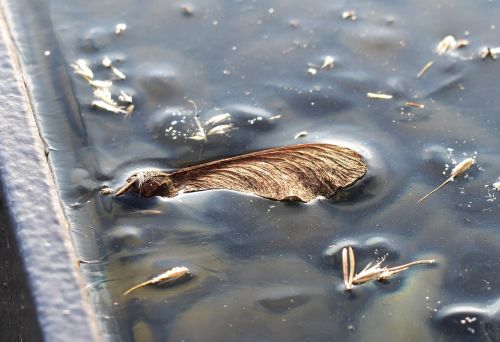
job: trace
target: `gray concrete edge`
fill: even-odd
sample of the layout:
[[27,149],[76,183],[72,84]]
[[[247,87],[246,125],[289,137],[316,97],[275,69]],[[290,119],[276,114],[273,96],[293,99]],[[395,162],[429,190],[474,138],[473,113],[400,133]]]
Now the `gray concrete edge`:
[[94,313],[84,290],[84,283],[78,268],[78,261],[70,241],[68,222],[65,218],[50,168],[45,153],[43,144],[36,123],[14,43],[3,10],[0,5],[0,181],[5,202],[19,247],[41,330],[46,341],[95,341],[100,340]]

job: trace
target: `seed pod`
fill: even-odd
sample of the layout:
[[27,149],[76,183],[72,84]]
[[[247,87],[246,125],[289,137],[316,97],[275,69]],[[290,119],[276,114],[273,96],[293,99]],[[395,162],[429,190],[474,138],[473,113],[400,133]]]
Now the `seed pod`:
[[128,191],[138,192],[141,197],[163,196],[170,197],[183,193],[216,189],[224,189],[250,193],[263,197],[275,200],[295,200],[307,202],[321,196],[328,198],[334,195],[338,190],[353,184],[366,173],[367,167],[361,156],[351,149],[329,144],[303,144],[291,146],[275,148],[188,167],[171,173],[166,173],[158,171],[146,171],[132,174],[128,179],[126,184],[117,191],[115,196],[119,196]]

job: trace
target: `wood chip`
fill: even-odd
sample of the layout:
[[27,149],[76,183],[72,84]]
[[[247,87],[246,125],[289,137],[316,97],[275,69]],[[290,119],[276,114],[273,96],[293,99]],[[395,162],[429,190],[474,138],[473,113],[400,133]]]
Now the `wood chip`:
[[275,200],[286,201],[290,200],[308,202],[320,196],[330,198],[339,190],[352,185],[366,173],[367,167],[361,156],[356,152],[348,148],[327,144],[303,144],[271,149],[219,160],[189,167],[170,173],[166,173],[158,171],[147,171],[132,174],[128,179],[126,184],[117,191],[115,196],[119,196],[128,191],[138,192],[144,198],[156,196],[173,197],[181,193],[218,189],[224,189],[250,193],[263,197]]

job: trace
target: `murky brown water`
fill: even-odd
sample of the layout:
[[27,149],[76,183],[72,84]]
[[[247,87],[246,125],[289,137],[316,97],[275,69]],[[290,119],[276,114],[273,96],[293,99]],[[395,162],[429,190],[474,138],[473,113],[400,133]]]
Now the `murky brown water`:
[[[498,163],[500,98],[497,94],[500,61],[482,60],[478,55],[483,46],[499,46],[500,6],[495,1],[360,1],[355,4],[318,1],[159,1],[51,1],[13,0],[9,2],[17,40],[29,78],[36,110],[69,219],[79,258],[94,262],[81,265],[109,340],[175,340],[196,341],[245,340],[352,340],[375,341],[400,340],[500,340],[500,262],[499,203],[491,186],[500,176]],[[353,147],[367,158],[370,173],[338,200],[317,200],[309,204],[279,203],[226,190],[183,195],[172,199],[141,199],[131,195],[121,198],[101,197],[96,189],[104,185],[119,186],[132,170],[149,168],[172,169],[203,161],[296,142],[331,142]],[[413,268],[386,283],[369,283],[347,294],[343,289],[339,252],[344,245],[355,246],[360,267],[388,253],[387,264],[394,265],[421,258],[437,258],[437,266]],[[93,91],[84,79],[73,73],[70,64],[81,58],[88,61],[98,79],[110,78],[110,70],[99,65],[106,55],[128,78],[114,81],[112,91],[132,93],[135,110],[129,118],[90,107]],[[197,103],[202,123],[217,114],[230,113],[233,129],[226,134],[209,136],[207,142],[187,139],[196,127],[189,98]],[[125,289],[169,268],[183,264],[195,274],[191,280],[169,288],[147,287],[122,297]],[[468,155],[476,158],[477,166],[417,207],[416,200],[442,182],[452,167]],[[470,45],[452,54],[439,56],[432,50],[447,34],[470,40]],[[309,64],[320,66],[328,54],[337,62],[332,70],[317,68],[315,76],[308,72]],[[391,100],[368,99],[366,92],[379,92],[395,95]],[[357,21],[341,19],[343,10],[356,10]],[[415,76],[430,59],[435,63],[421,79]],[[118,36],[114,31],[117,23],[126,23],[127,30]],[[403,106],[409,100],[426,105],[424,109]],[[193,15],[183,14],[182,5],[192,6]],[[301,131],[309,132],[304,139],[293,139]]]

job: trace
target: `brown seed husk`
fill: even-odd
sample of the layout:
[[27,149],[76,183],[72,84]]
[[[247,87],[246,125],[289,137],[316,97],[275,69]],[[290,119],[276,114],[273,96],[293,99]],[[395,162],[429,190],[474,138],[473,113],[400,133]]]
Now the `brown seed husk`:
[[321,196],[328,198],[332,197],[338,190],[353,184],[365,174],[367,170],[366,164],[358,153],[348,148],[329,144],[300,144],[286,147],[282,147],[261,151],[184,168],[169,174],[157,171],[147,171],[134,174],[127,180],[127,184],[116,192],[116,197],[128,191],[138,192],[143,197],[161,196],[168,197],[173,197],[181,193],[193,192],[214,189],[224,189],[250,193],[263,197],[275,200],[293,200],[307,202]]

